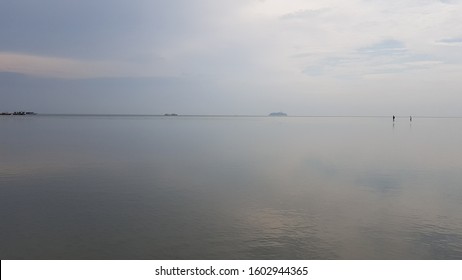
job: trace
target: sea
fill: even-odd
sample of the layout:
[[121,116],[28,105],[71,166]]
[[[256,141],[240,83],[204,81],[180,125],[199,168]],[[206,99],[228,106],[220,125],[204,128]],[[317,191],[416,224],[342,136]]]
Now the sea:
[[158,259],[168,260],[189,259],[231,259],[250,260],[283,259],[358,260],[381,259],[462,259],[462,118],[399,117],[393,122],[391,117],[289,117],[225,116],[38,115],[34,116],[0,116],[0,259]]

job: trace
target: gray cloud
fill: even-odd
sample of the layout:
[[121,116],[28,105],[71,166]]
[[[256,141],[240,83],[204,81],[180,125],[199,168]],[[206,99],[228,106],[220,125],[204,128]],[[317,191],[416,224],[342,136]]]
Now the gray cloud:
[[171,1],[156,1],[136,0],[127,2],[122,0],[72,1],[48,0],[41,1],[29,0],[5,1],[1,4],[0,15],[0,37],[8,39],[0,41],[0,50],[55,56],[59,56],[79,58],[109,58],[130,56],[150,52],[153,45],[158,48],[167,46],[178,38],[185,37],[189,34],[199,32],[206,23],[201,21],[201,14],[205,12],[200,5],[196,5],[190,1],[175,0]]
[[457,46],[462,46],[462,37],[456,37],[454,38],[450,38],[442,39],[435,42],[438,44],[444,45]]
[[326,13],[331,9],[325,8],[321,8],[323,9],[308,9],[300,10],[282,15],[279,19],[286,20],[293,20],[298,19],[300,20],[305,19],[309,19]]
[[87,112],[162,113],[166,111],[182,113],[221,113],[266,114],[272,111],[286,111],[290,114],[350,114],[387,112],[395,106],[386,97],[389,92],[401,92],[400,105],[407,115],[407,107],[415,108],[414,113],[431,114],[435,103],[440,103],[440,112],[460,112],[458,88],[462,66],[462,56],[457,47],[461,43],[460,36],[462,4],[454,0],[447,6],[435,0],[417,1],[346,1],[338,0],[323,2],[310,1],[186,0],[133,0],[62,1],[58,0],[7,0],[0,3],[0,93],[2,110],[10,111],[20,108],[42,112]]
[[[302,72],[308,75],[317,76],[325,74],[330,74],[339,77],[347,77],[351,78],[358,75],[363,75],[395,73],[400,73],[422,69],[427,69],[444,63],[440,58],[431,55],[422,53],[416,53],[405,47],[404,43],[397,40],[387,39],[355,50],[341,55],[335,55],[329,54],[321,60],[309,64]],[[293,57],[300,59],[309,58],[313,55],[301,53]]]
[[363,48],[358,49],[358,53],[360,53],[370,55],[401,55],[405,54],[408,50],[405,47],[403,42],[395,40],[384,40],[380,42]]
[[459,0],[436,0],[439,2],[446,4],[456,4],[462,2]]

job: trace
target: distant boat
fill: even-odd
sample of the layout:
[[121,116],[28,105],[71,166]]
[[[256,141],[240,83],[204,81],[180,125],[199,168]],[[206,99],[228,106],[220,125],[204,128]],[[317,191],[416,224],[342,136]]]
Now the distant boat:
[[166,116],[178,116],[178,114],[174,113],[169,113],[171,114],[167,113],[163,115]]
[[273,112],[269,114],[269,116],[274,117],[280,117],[287,116],[287,114],[283,112]]

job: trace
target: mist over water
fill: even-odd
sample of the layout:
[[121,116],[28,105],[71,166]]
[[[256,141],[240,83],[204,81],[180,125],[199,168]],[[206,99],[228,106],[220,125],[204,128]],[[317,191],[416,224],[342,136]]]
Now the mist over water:
[[462,259],[462,149],[462,119],[397,118],[395,125],[390,118],[153,117],[119,116],[34,116],[34,117],[0,117],[0,259]]

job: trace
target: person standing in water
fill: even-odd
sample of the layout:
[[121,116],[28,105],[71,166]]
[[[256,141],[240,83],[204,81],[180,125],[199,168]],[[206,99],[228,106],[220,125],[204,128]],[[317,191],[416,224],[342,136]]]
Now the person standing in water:
[[393,115],[393,123],[395,120],[395,115]]
[[410,116],[410,122],[412,122],[412,116]]

